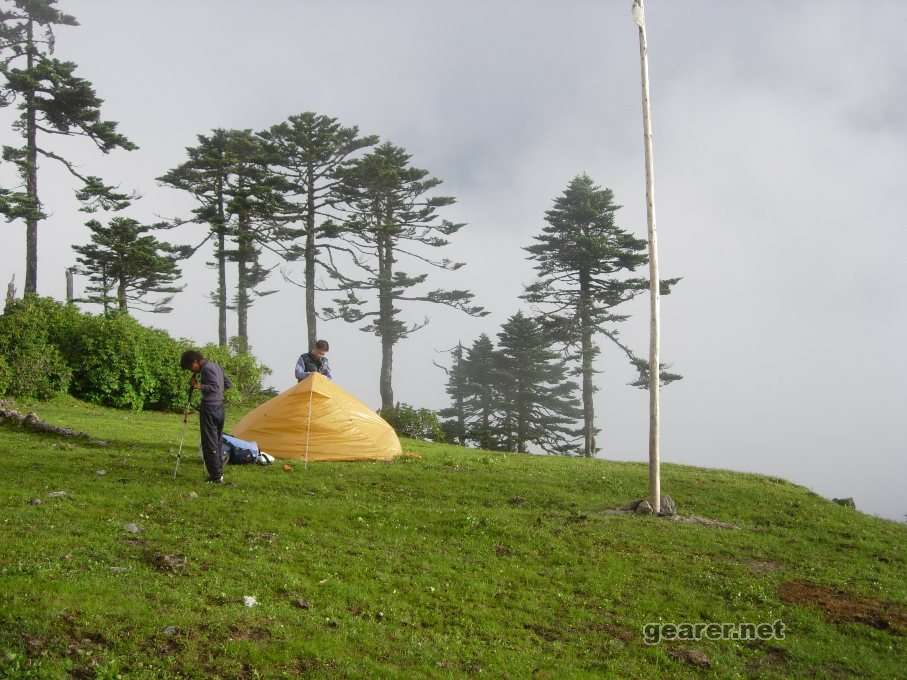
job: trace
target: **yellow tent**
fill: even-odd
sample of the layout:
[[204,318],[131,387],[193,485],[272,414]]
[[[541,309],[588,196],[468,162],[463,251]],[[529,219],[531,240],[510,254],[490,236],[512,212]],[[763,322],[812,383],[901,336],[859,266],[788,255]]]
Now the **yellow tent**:
[[401,446],[396,434],[389,424],[364,404],[344,391],[329,379],[319,374],[312,374],[306,379],[248,413],[232,431],[236,437],[257,442],[261,450],[281,459],[306,459],[312,461],[333,461],[393,458],[401,453]]

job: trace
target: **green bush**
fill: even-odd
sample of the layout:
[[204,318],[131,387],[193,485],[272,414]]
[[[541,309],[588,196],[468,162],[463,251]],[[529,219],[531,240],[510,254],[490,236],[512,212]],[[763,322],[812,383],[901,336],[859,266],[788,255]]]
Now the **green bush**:
[[[94,315],[81,312],[73,305],[65,305],[50,299],[31,296],[11,304],[0,318],[0,356],[9,367],[9,393],[21,397],[46,398],[68,390],[77,398],[117,408],[176,410],[185,408],[188,374],[179,367],[181,353],[192,346],[188,340],[175,339],[163,331],[145,327],[127,314]],[[234,403],[261,393],[263,378],[271,372],[251,355],[227,348],[210,345],[200,351],[221,364],[236,387],[226,393],[228,400]],[[0,365],[0,395],[3,387],[3,371]]]
[[382,410],[378,412],[394,429],[400,435],[439,442],[445,441],[445,434],[437,413],[429,409],[418,409],[407,404],[398,403],[394,408]]
[[7,392],[9,388],[11,379],[11,370],[8,363],[4,357],[0,354],[0,397],[4,396]]
[[71,370],[58,350],[52,345],[29,344],[18,348],[10,358],[10,377],[7,393],[19,398],[44,400],[67,392],[71,378]]
[[48,298],[29,297],[9,304],[0,319],[0,354],[7,368],[7,384],[4,391],[12,396],[34,399],[47,399],[67,392],[71,379],[71,370],[58,348],[69,342],[74,322],[79,318],[79,312],[70,306],[61,305]]
[[271,369],[261,363],[251,354],[238,351],[236,339],[232,339],[229,348],[213,344],[206,345],[199,350],[205,357],[219,364],[230,379],[233,385],[231,389],[226,391],[226,399],[228,403],[236,403],[252,399],[261,394],[263,390],[263,381],[266,376],[271,374]]
[[186,379],[179,366],[180,355],[187,345],[172,338],[165,332],[145,327],[127,314],[118,313],[108,316],[84,315],[73,340],[64,350],[74,371],[72,391],[73,395],[88,401],[118,408],[143,409],[174,409],[184,406],[185,398],[183,389]]

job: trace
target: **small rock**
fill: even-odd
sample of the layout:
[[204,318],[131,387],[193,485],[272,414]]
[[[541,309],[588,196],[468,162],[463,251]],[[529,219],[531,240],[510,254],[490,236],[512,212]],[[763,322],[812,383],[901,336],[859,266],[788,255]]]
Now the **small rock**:
[[854,499],[851,497],[846,498],[835,498],[831,500],[836,504],[853,509],[856,508]]
[[128,568],[127,567],[115,566],[111,566],[109,570],[113,573],[124,573],[128,572]]
[[653,509],[651,505],[648,500],[643,499],[638,503],[634,509],[634,512],[638,514],[653,514]]
[[65,497],[68,495],[66,491],[57,491],[53,492],[49,492],[47,495],[51,498],[60,498]]
[[168,626],[164,628],[162,632],[166,635],[170,636],[175,635],[179,632],[178,631],[177,627],[173,626]]
[[662,516],[674,516],[677,512],[676,503],[672,497],[668,495],[663,495],[661,498],[661,506],[659,514]]
[[243,603],[245,607],[250,608],[257,606],[258,604],[257,598],[253,596],[243,596]]
[[188,498],[193,499],[194,499],[198,498],[198,494],[194,491],[193,491],[188,494]]
[[107,471],[104,469],[100,469],[96,470],[96,475],[99,476],[103,476],[107,474]]
[[29,504],[33,506],[37,506],[43,504],[43,501],[39,498],[32,498],[29,502]]
[[636,499],[623,506],[620,507],[620,510],[627,511],[631,512],[637,510],[636,509],[642,501],[642,499]]
[[128,523],[123,527],[128,533],[136,534],[141,532],[141,528],[137,524],[133,523]]
[[307,600],[303,599],[296,599],[294,602],[295,606],[301,609],[306,610],[310,609],[310,605]]
[[378,611],[375,615],[375,619],[379,621],[383,620],[384,617],[384,613],[382,611]]

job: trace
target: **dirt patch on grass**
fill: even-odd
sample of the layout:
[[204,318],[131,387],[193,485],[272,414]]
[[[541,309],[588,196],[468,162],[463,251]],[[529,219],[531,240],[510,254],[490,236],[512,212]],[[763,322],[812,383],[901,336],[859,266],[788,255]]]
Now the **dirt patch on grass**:
[[897,604],[851,594],[841,590],[802,581],[789,581],[782,584],[779,589],[779,595],[782,601],[791,604],[814,606],[822,610],[828,620],[840,623],[859,623],[900,635],[907,635],[907,608]]
[[174,574],[181,573],[185,571],[188,563],[187,558],[183,555],[171,555],[160,553],[154,553],[148,558],[151,565],[157,570],[161,572]]
[[745,563],[751,572],[758,575],[762,575],[776,571],[782,567],[781,563],[771,560],[750,560]]
[[[663,520],[685,524],[691,524],[715,528],[735,530],[741,528],[734,524],[706,517],[694,515],[655,515],[651,514],[641,514],[640,517],[656,517]],[[639,514],[633,510],[629,510],[625,508],[610,508],[603,511],[605,515],[635,516]]]
[[767,674],[772,673],[784,675],[784,672],[789,663],[789,656],[787,651],[783,647],[772,646],[765,649],[757,647],[763,654],[749,661],[746,666],[748,677],[761,677]]
[[668,650],[667,653],[671,658],[697,668],[704,669],[710,668],[712,664],[708,656],[702,651],[694,648],[676,647]]
[[259,627],[243,627],[235,624],[230,627],[230,639],[233,641],[254,641],[259,642],[271,639],[271,632],[265,628]]
[[588,626],[588,630],[593,631],[607,635],[610,639],[616,639],[626,643],[632,642],[641,638],[638,634],[629,629],[609,622],[599,623]]

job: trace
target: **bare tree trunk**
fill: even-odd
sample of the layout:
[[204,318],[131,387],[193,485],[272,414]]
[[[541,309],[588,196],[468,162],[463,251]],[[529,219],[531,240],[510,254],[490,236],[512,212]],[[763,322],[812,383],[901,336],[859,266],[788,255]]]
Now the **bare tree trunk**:
[[646,28],[644,14],[644,0],[634,0],[634,15],[638,26],[640,51],[646,182],[646,201],[648,230],[650,289],[650,341],[649,364],[649,404],[650,410],[649,437],[649,501],[655,511],[661,510],[660,472],[660,296],[654,186],[654,164],[648,68]]
[[492,439],[490,435],[491,421],[491,399],[487,386],[484,390],[482,406],[482,431],[480,439],[480,448],[487,449],[491,449]]
[[[26,168],[26,189],[30,204],[29,214],[26,218],[26,269],[24,294],[37,294],[37,262],[38,212],[39,206],[37,176],[37,137],[36,108],[34,98],[34,90],[30,89],[26,96],[26,129],[27,145]],[[34,66],[33,21],[29,19],[27,31],[27,69],[30,74]]]
[[249,302],[248,279],[248,261],[250,235],[248,233],[248,218],[244,210],[240,210],[238,221],[237,246],[238,275],[237,288],[237,306],[238,328],[239,351],[244,352],[248,351],[249,346],[248,337],[248,312]]
[[108,315],[110,298],[109,293],[111,288],[106,265],[102,263],[101,267],[102,283],[102,296],[103,312],[105,316]]
[[315,233],[316,215],[314,177],[314,168],[310,162],[307,169],[307,193],[305,259],[305,297],[307,332],[309,348],[313,348],[317,339],[317,321],[315,293],[316,271],[316,237]]
[[117,291],[117,301],[119,312],[128,313],[128,306],[126,294],[126,282],[124,279],[120,278],[118,282]]
[[66,280],[66,300],[68,304],[72,304],[74,301],[74,273],[73,268],[68,268],[65,270]]
[[455,374],[457,377],[457,390],[455,404],[457,420],[458,435],[457,439],[460,446],[465,446],[466,442],[466,427],[463,388],[464,390],[463,367],[463,345],[458,340],[455,369]]
[[582,271],[580,275],[580,314],[581,332],[582,394],[584,421],[584,446],[583,455],[587,457],[593,457],[596,451],[594,435],[593,365],[592,363],[593,353],[592,332],[590,315],[589,276],[588,272]]
[[526,440],[524,420],[523,414],[519,413],[517,421],[516,444],[516,451],[520,453],[525,453],[526,449],[525,440]]
[[221,174],[218,179],[217,199],[218,203],[217,250],[216,257],[218,272],[217,306],[218,310],[218,342],[221,347],[227,347],[228,343],[227,326],[227,293],[226,270],[226,229],[223,188],[223,175]]
[[379,249],[379,327],[381,331],[382,359],[380,377],[380,388],[382,404],[382,410],[393,408],[395,404],[392,383],[394,334],[393,324],[394,318],[392,286],[393,251],[389,236],[383,236]]
[[13,274],[11,279],[7,287],[5,306],[5,309],[7,309],[15,302],[16,298],[15,273]]

